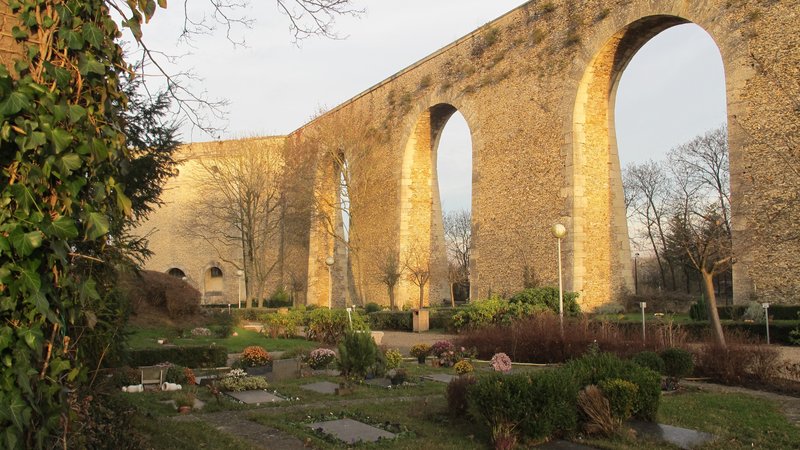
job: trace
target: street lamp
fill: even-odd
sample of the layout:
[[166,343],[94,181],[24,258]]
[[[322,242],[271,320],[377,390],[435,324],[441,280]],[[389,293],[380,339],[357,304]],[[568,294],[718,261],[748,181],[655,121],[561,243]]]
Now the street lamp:
[[770,345],[769,322],[768,308],[770,307],[769,303],[764,302],[766,303],[762,303],[762,308],[763,308],[765,312],[766,326],[766,334],[767,344]]
[[639,252],[635,253],[635,260],[634,258],[635,263],[634,268],[635,288],[635,295],[638,295],[638,262]]
[[333,287],[332,272],[332,267],[335,262],[334,256],[329,256],[325,259],[325,263],[328,268],[329,274],[329,286],[328,307],[332,309],[332,291]]
[[236,271],[236,273],[238,277],[238,308],[241,309],[242,305],[242,280],[244,272],[240,269]]
[[645,314],[646,302],[641,302],[639,303],[642,313],[642,328],[643,342],[643,346],[646,346],[646,335]]
[[566,227],[560,223],[556,223],[552,228],[553,235],[557,238],[558,260],[559,295],[559,316],[562,335],[563,335],[563,291],[561,251],[561,239],[564,238],[567,232]]

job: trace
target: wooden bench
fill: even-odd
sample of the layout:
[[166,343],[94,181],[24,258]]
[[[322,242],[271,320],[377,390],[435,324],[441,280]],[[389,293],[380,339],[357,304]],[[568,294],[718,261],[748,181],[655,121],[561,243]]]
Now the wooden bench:
[[141,384],[145,385],[150,384],[158,384],[159,386],[164,382],[165,372],[165,368],[158,366],[146,366],[139,368],[141,372]]

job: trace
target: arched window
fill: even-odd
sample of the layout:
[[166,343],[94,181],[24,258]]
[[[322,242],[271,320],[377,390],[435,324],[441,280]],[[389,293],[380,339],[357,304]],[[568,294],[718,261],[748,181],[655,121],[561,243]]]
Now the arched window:
[[182,279],[186,277],[185,273],[180,269],[178,268],[172,268],[167,271],[169,275],[177,278]]
[[210,274],[212,278],[218,278],[223,276],[222,270],[220,268],[216,267],[211,267],[210,270]]

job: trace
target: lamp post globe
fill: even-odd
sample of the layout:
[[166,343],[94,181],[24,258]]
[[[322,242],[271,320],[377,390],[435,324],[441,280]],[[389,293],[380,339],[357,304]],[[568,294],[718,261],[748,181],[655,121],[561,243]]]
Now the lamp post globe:
[[565,226],[561,223],[557,223],[552,226],[552,232],[554,236],[558,239],[561,239],[566,236],[567,231]]
[[325,260],[325,264],[329,267],[331,267],[335,262],[334,257],[332,256],[328,256]]

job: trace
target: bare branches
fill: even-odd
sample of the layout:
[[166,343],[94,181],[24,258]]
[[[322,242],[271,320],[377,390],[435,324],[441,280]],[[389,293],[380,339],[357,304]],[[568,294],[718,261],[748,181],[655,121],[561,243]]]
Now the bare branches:
[[296,42],[310,37],[317,36],[334,39],[341,38],[332,28],[337,16],[347,15],[357,17],[364,13],[363,9],[352,8],[350,0],[276,0],[278,8],[290,21],[290,29]]
[[[154,68],[154,74],[145,74],[143,69],[140,76],[149,78],[155,76],[164,84],[164,88],[173,101],[177,121],[190,123],[193,131],[199,130],[215,138],[225,129],[228,101],[212,99],[205,90],[197,88],[201,80],[190,71],[174,71],[167,65],[174,63],[178,58],[149,47],[142,31],[142,24],[148,22],[156,11],[154,2],[137,2],[122,0],[105,0],[106,5],[122,19],[122,25],[130,30],[138,47],[140,66]],[[245,45],[244,32],[255,24],[255,19],[249,15],[249,0],[209,0],[203,3],[182,0],[183,19],[178,41],[190,47],[197,36],[213,34],[220,30],[224,30],[225,38],[235,47]],[[276,0],[279,12],[287,16],[294,42],[313,36],[320,36],[328,38],[339,38],[333,28],[336,18],[343,15],[358,16],[364,11],[351,7],[351,0]],[[158,1],[161,8],[166,7],[166,1]],[[146,82],[145,89],[150,92]],[[127,67],[121,69],[131,71]]]

